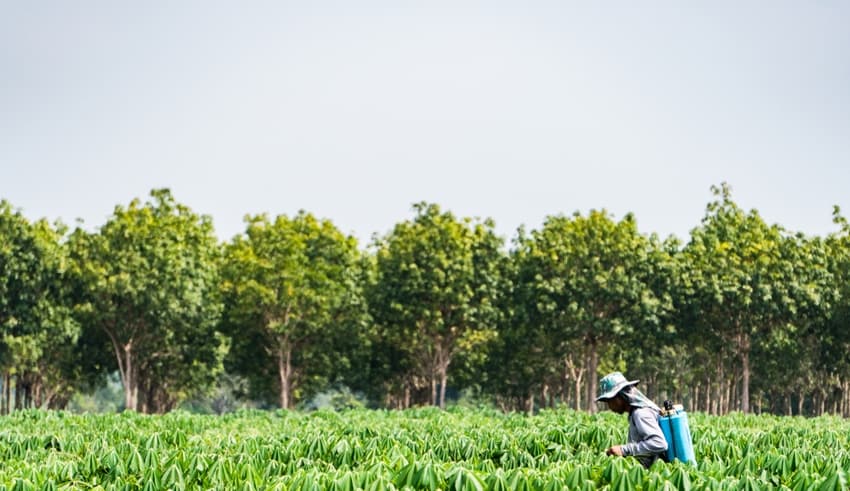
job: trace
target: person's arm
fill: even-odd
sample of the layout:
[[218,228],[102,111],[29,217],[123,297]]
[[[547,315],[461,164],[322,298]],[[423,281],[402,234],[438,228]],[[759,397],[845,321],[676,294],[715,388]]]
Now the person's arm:
[[652,409],[646,408],[635,410],[632,416],[637,433],[641,439],[636,442],[631,442],[622,446],[622,451],[623,455],[642,455],[659,453],[666,451],[668,446],[660,427],[655,413]]

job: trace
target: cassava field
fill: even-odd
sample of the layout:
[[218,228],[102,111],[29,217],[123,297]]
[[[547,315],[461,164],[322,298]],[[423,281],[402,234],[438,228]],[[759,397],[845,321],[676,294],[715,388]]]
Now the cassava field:
[[358,410],[350,412],[243,412],[217,417],[176,412],[159,417],[134,414],[80,415],[58,412],[24,411],[0,419],[0,489],[78,489],[155,490],[168,489],[277,490],[436,489],[491,490],[508,489],[610,489],[614,490],[699,489],[847,489],[850,470],[850,421],[829,417],[810,419],[735,415],[714,417],[691,413],[690,418],[699,466],[658,463],[647,471],[632,459],[603,456],[605,447],[625,441],[627,418],[608,412],[592,415],[564,410],[546,411],[534,416],[465,409],[421,409],[398,412]]

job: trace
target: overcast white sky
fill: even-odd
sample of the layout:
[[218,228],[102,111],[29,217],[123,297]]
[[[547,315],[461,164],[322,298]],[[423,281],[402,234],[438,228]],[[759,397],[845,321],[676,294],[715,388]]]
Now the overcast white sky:
[[304,208],[364,241],[413,216],[412,202],[432,201],[460,216],[493,217],[500,235],[511,239],[520,223],[536,229],[547,215],[606,208],[618,219],[632,211],[642,232],[685,237],[703,216],[712,185],[727,181],[738,204],[790,229],[820,236],[837,229],[830,221],[833,204],[850,213],[850,1],[832,1],[592,2],[542,1],[228,2],[208,1],[0,1],[0,195],[32,218],[82,220],[90,230],[104,224],[115,205],[146,197],[152,188],[170,187],[177,200],[213,218],[219,236],[226,240],[243,230],[245,213],[293,214]]

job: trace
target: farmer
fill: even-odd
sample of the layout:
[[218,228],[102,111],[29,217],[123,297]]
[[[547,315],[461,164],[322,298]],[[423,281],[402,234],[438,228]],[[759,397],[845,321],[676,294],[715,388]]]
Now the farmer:
[[627,456],[635,456],[644,467],[650,467],[657,459],[665,455],[668,446],[657,419],[660,412],[660,408],[634,387],[639,381],[628,381],[621,372],[612,372],[600,380],[600,394],[595,401],[605,401],[610,409],[618,414],[628,413],[629,421],[628,443],[624,445],[615,445],[606,450],[606,455]]

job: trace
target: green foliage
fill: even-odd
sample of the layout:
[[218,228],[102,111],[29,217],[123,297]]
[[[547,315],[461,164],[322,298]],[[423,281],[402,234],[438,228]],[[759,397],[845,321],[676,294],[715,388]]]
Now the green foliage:
[[790,339],[812,318],[821,318],[835,296],[835,287],[826,265],[825,251],[819,241],[807,241],[804,237],[788,235],[779,225],[768,226],[755,210],[744,212],[732,201],[729,186],[714,188],[717,200],[710,203],[701,226],[693,230],[690,241],[682,251],[687,269],[684,275],[683,286],[689,296],[689,308],[694,311],[694,326],[701,334],[715,337],[718,345],[731,346],[733,355],[739,359],[742,373],[741,410],[749,412],[750,356],[753,346],[769,340]]
[[0,203],[0,370],[17,379],[16,390],[24,392],[43,391],[52,395],[45,401],[27,401],[53,406],[55,400],[66,401],[78,383],[74,367],[78,359],[73,347],[81,329],[71,316],[71,295],[67,280],[67,253],[61,242],[66,229],[60,223],[53,227],[44,220],[31,223],[4,199]]
[[223,290],[225,299],[225,327],[233,342],[231,362],[235,370],[249,379],[254,393],[261,397],[275,393],[281,408],[289,408],[346,369],[349,364],[345,348],[358,343],[362,335],[362,322],[365,311],[357,275],[359,256],[355,239],[343,235],[330,221],[320,220],[303,211],[291,219],[282,215],[272,221],[265,215],[249,216],[246,234],[235,237],[226,250]]
[[838,291],[838,298],[834,301],[830,316],[826,317],[817,327],[816,335],[822,338],[821,350],[818,355],[818,359],[822,361],[825,367],[832,367],[833,370],[846,375],[850,373],[850,360],[846,355],[850,350],[850,329],[846,329],[850,321],[850,224],[841,214],[840,210],[837,206],[834,211],[834,222],[841,227],[838,232],[828,236],[824,242],[828,270]]
[[586,217],[576,213],[572,217],[558,216],[547,217],[541,230],[532,231],[530,236],[520,236],[516,253],[516,322],[520,329],[519,337],[533,338],[535,344],[541,347],[541,356],[548,365],[583,365],[587,367],[586,382],[587,407],[593,411],[599,355],[612,345],[625,346],[627,341],[637,333],[642,337],[653,337],[662,322],[662,318],[672,305],[667,288],[664,251],[654,237],[648,238],[639,233],[633,215],[628,215],[617,223],[604,211],[592,210]]
[[[499,301],[504,285],[503,271],[506,258],[501,250],[502,240],[494,233],[492,221],[457,220],[451,212],[443,212],[434,204],[420,203],[414,206],[417,213],[415,219],[397,224],[391,233],[376,241],[375,274],[368,295],[370,313],[376,324],[378,337],[391,352],[389,358],[397,363],[395,373],[405,379],[395,382],[417,390],[431,386],[431,403],[445,407],[445,390],[449,366],[461,360],[465,366],[480,365],[486,353],[486,346],[496,335],[496,326],[500,319]],[[438,384],[442,388],[439,395],[434,391]]]
[[164,416],[147,416],[130,412],[107,415],[75,415],[63,412],[24,411],[0,419],[0,486],[39,489],[273,489],[485,489],[489,490],[598,489],[639,490],[708,489],[846,489],[850,441],[850,422],[836,418],[807,419],[736,415],[717,417],[691,413],[698,466],[658,462],[646,470],[633,458],[604,457],[604,448],[625,438],[626,418],[610,413],[593,416],[574,411],[545,411],[534,417],[455,408],[442,412],[431,408],[396,412],[356,410],[341,412],[246,411],[214,417],[176,411]]
[[621,370],[638,379],[652,400],[672,398],[707,411],[749,410],[804,414],[850,413],[850,237],[850,226],[837,207],[833,212],[838,231],[825,237],[807,237],[764,222],[756,210],[740,210],[726,184],[716,187],[703,219],[686,244],[639,234],[633,215],[616,221],[605,210],[547,217],[540,230],[520,231],[508,255],[490,220],[457,218],[434,204],[418,203],[412,220],[402,221],[364,253],[329,222],[303,212],[293,217],[248,216],[245,232],[223,248],[214,237],[211,220],[176,202],[168,190],[153,190],[149,201],[119,206],[96,233],[27,219],[4,200],[0,206],[0,410],[32,406],[65,407],[77,389],[91,393],[117,370],[124,388],[124,403],[99,405],[81,395],[72,400],[74,409],[91,411],[122,407],[158,413],[178,407],[215,414],[243,407],[302,407],[330,388],[346,386],[368,398],[370,407],[397,407],[444,403],[460,392],[475,399],[462,404],[531,410],[569,402],[593,410],[598,371]]
[[95,234],[78,229],[71,235],[69,242],[79,288],[78,316],[87,328],[87,340],[92,344],[101,343],[101,352],[114,354],[125,392],[125,408],[152,412],[168,411],[186,397],[208,390],[222,369],[222,359],[227,349],[226,341],[215,333],[221,309],[218,293],[220,251],[209,217],[199,216],[175,201],[168,190],[151,191],[152,201],[143,204],[135,199],[127,207],[117,206],[111,218]]

